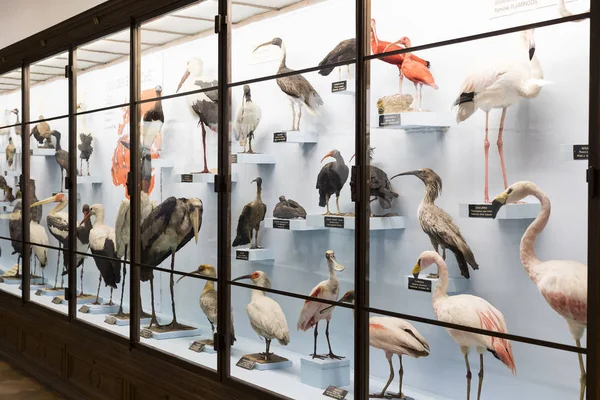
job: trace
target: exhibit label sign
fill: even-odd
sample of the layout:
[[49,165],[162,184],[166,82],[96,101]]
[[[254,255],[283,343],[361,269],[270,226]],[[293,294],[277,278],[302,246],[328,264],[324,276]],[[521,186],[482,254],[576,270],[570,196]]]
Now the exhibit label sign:
[[336,399],[341,400],[345,399],[348,393],[348,391],[331,385],[327,387],[327,388],[323,393],[323,395],[332,398]]
[[236,363],[236,367],[237,366],[244,369],[251,370],[253,369],[256,363],[256,362],[243,356],[243,357],[239,358],[241,359]]
[[149,329],[143,328],[140,333],[140,337],[147,339],[148,339],[152,338],[153,334],[153,332]]
[[85,306],[80,307],[79,312],[84,313],[89,313],[90,309],[88,306],[84,305]]
[[324,226],[327,228],[344,228],[344,218],[342,217],[335,217],[325,216],[324,219]]
[[[492,6],[491,19],[503,17],[548,7],[557,7],[558,3],[558,0],[492,0]],[[578,0],[566,0],[566,3],[575,2]]]
[[333,93],[347,90],[347,81],[337,81],[339,82],[334,82],[332,83],[331,92]]
[[116,325],[117,319],[113,316],[107,316],[104,322],[110,325]]
[[394,126],[401,125],[401,114],[380,114],[379,117],[379,127]]
[[194,341],[188,349],[198,353],[202,351],[204,349],[205,345],[206,344],[199,342],[201,341]]
[[573,159],[576,160],[588,160],[589,156],[589,145],[573,145]]
[[427,292],[431,293],[432,289],[432,283],[430,280],[426,280],[422,279],[409,277],[408,280],[408,289],[420,291]]
[[249,251],[245,250],[237,250],[236,253],[236,259],[239,260],[245,260],[245,261],[249,260]]
[[492,212],[492,204],[468,204],[468,214],[469,218],[486,218],[493,219]]
[[192,183],[193,181],[193,175],[191,174],[182,174],[181,177],[181,183]]
[[274,219],[273,222],[273,228],[276,229],[280,229],[289,230],[290,228],[290,221],[285,219]]
[[277,132],[273,133],[273,142],[277,143],[278,142],[287,142],[287,132],[283,131],[281,132]]

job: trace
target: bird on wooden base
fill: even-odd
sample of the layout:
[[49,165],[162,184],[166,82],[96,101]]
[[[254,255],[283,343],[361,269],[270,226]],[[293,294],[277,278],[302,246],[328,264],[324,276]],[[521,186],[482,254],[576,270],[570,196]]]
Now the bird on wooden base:
[[[260,122],[262,116],[262,112],[259,105],[252,101],[250,86],[248,85],[243,86],[244,94],[241,107],[237,111],[234,127],[235,138],[243,148],[243,153],[254,153],[251,143],[254,138],[254,133]],[[248,141],[249,149],[250,150],[246,151],[246,145]]]
[[264,353],[260,353],[264,358],[265,361],[269,361],[273,353],[270,352],[270,344],[273,339],[278,340],[279,344],[286,347],[290,342],[290,333],[285,315],[282,310],[280,305],[274,300],[268,297],[260,288],[271,288],[271,284],[266,274],[262,271],[256,271],[251,274],[238,277],[232,281],[238,281],[244,279],[250,279],[260,289],[252,289],[251,302],[247,305],[246,309],[250,322],[251,326],[257,335],[265,340],[266,349]]
[[[521,240],[520,247],[520,257],[524,268],[531,280],[537,285],[538,289],[550,307],[566,321],[577,347],[581,349],[581,339],[587,327],[588,276],[588,266],[579,262],[568,260],[557,260],[543,261],[537,258],[535,251],[535,243],[537,238],[549,221],[551,210],[551,203],[546,194],[533,182],[523,181],[514,184],[495,198],[492,204],[492,214],[495,219],[499,209],[509,203],[515,203],[529,196],[537,197],[541,205],[541,209],[535,220],[530,224]],[[584,399],[586,383],[586,372],[582,353],[577,353],[580,367],[580,400]]]
[[[350,63],[356,59],[356,38],[352,38],[341,41],[332,51],[331,50],[317,66],[324,67],[318,73],[323,76],[327,76],[332,72],[335,67],[330,67],[327,65],[341,62],[348,61],[347,68],[348,78],[351,78],[350,67]],[[341,80],[341,72],[342,66],[338,66],[338,80]]]
[[[400,197],[397,193],[393,191],[391,181],[383,170],[376,166],[369,164],[370,177],[369,180],[370,196],[375,198],[370,200],[369,207],[373,201],[378,200],[380,207],[387,210],[391,208],[393,199]],[[370,162],[372,162],[374,149],[376,148],[370,147],[369,152],[369,156]],[[349,161],[351,161],[355,156],[354,154]],[[370,216],[373,216],[372,211]],[[397,174],[394,178],[398,176]]]
[[326,213],[323,215],[331,215],[328,204],[330,198],[334,193],[336,196],[337,215],[341,215],[339,204],[339,196],[344,184],[348,180],[349,170],[339,150],[333,149],[322,158],[321,162],[326,158],[333,157],[336,161],[325,164],[319,173],[317,179],[316,187],[319,191],[319,207],[326,207]]
[[[251,249],[256,249],[260,248],[258,241],[258,235],[260,228],[260,224],[265,218],[267,207],[262,201],[262,178],[258,177],[250,183],[256,182],[257,186],[257,192],[255,200],[245,205],[238,220],[237,230],[236,236],[232,244],[233,247],[249,244]],[[252,232],[255,231],[254,242],[252,240]]]

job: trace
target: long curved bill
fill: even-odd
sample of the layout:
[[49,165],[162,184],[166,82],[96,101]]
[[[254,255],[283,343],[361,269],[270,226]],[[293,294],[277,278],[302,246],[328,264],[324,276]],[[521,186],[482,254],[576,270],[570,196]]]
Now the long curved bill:
[[198,209],[194,209],[191,214],[192,223],[195,242],[197,245],[198,241],[198,234],[200,223],[199,218],[200,220],[200,213]]
[[232,280],[233,281],[237,281],[245,279],[251,279],[251,274],[246,275],[240,276]]
[[82,225],[89,219],[90,219],[91,215],[91,212],[90,214],[89,212],[84,214],[84,218],[82,220],[79,225],[81,226]]
[[333,151],[331,151],[327,153],[321,160],[321,162],[327,158],[333,156]]
[[[192,274],[201,275],[197,269],[194,270],[189,272],[189,274]],[[177,283],[186,277],[186,275],[182,275],[176,282]]]
[[271,43],[273,42],[270,41],[266,42],[257,46],[253,51],[253,53],[260,48],[266,46],[273,44]]

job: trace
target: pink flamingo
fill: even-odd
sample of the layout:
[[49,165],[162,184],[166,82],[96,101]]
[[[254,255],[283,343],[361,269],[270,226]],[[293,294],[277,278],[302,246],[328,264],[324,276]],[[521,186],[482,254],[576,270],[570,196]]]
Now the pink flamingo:
[[[504,317],[501,312],[484,299],[471,295],[462,295],[448,296],[447,292],[448,284],[448,269],[444,260],[436,251],[423,251],[420,256],[412,272],[416,279],[420,272],[433,264],[437,264],[439,277],[433,296],[433,308],[439,321],[501,333],[508,333]],[[459,346],[464,356],[467,373],[467,400],[470,400],[471,374],[468,357],[470,348],[474,346],[480,357],[480,365],[478,391],[478,400],[480,400],[484,374],[483,359],[483,352],[489,351],[509,368],[515,375],[516,371],[511,345],[508,340],[486,335],[451,329],[447,328],[447,332]]]
[[[542,261],[537,258],[534,247],[538,235],[545,227],[549,219],[551,211],[550,199],[532,182],[522,181],[514,184],[495,198],[492,204],[493,216],[495,217],[499,209],[506,204],[516,202],[530,195],[536,197],[541,204],[541,210],[536,219],[530,224],[522,238],[520,246],[520,257],[524,268],[532,281],[537,285],[540,292],[551,308],[566,320],[577,347],[581,347],[581,339],[587,326],[587,265],[578,262],[567,260],[560,260]],[[586,373],[582,354],[578,353],[581,374],[580,379],[580,400],[584,399],[586,380]]]

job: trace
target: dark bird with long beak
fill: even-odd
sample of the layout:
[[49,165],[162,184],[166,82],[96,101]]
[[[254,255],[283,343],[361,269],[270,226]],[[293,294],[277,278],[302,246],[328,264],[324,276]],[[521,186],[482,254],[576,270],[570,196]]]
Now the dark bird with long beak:
[[[255,200],[245,205],[238,220],[237,233],[232,245],[234,247],[242,245],[249,244],[251,249],[256,249],[260,248],[258,244],[258,233],[260,228],[260,224],[265,218],[267,207],[262,201],[262,178],[258,177],[250,183],[256,182],[257,186],[257,192]],[[252,232],[255,231],[255,239],[253,244],[252,242]]]
[[325,158],[332,157],[336,160],[323,166],[318,175],[316,186],[319,192],[319,207],[326,207],[326,211],[325,215],[331,215],[328,204],[331,196],[335,194],[336,196],[337,215],[341,215],[339,204],[339,196],[341,191],[349,176],[349,169],[345,162],[339,150],[333,149],[322,158],[321,163]]

